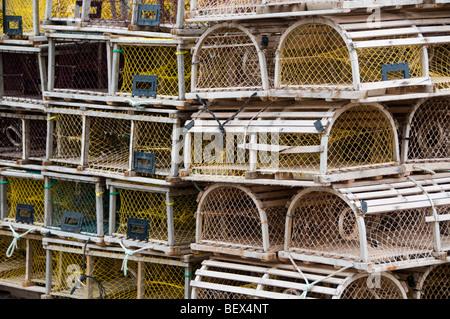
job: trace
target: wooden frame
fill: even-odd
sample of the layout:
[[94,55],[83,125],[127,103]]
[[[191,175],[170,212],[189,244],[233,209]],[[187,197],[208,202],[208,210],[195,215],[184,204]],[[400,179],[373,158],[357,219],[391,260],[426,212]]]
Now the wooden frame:
[[[349,266],[370,272],[383,271],[393,268],[397,269],[435,264],[445,257],[447,248],[440,243],[449,241],[439,231],[440,223],[447,220],[449,214],[438,214],[437,209],[448,207],[450,200],[448,189],[450,174],[442,173],[431,176],[427,175],[393,179],[379,180],[375,182],[361,182],[350,185],[340,184],[329,187],[309,188],[299,192],[291,201],[286,218],[285,243],[284,250],[279,252],[279,257],[283,260],[291,257],[297,260],[316,262],[340,266]],[[291,243],[294,230],[292,224],[295,213],[296,205],[306,200],[306,195],[329,194],[330,202],[332,197],[342,201],[353,217],[353,230],[351,238],[355,244],[353,253],[337,252],[331,250],[323,249],[294,248]],[[429,211],[422,224],[418,225],[414,236],[421,237],[421,245],[416,247],[412,241],[409,245],[406,238],[401,251],[394,251],[382,258],[378,257],[377,248],[381,245],[375,245],[371,242],[373,237],[369,232],[371,218],[401,212],[407,218],[407,210],[423,209]],[[395,244],[399,244],[402,239],[397,237]],[[343,208],[341,215],[347,211]],[[341,234],[342,238],[350,239]],[[381,234],[377,238],[382,239]],[[359,247],[359,252],[355,250]],[[338,258],[343,256],[347,258]],[[393,231],[389,229],[385,231]]]
[[[14,4],[15,0],[10,0],[4,3],[5,8],[3,10],[3,14],[4,16],[8,15],[19,16],[21,17],[22,24],[21,37],[29,40],[32,42],[38,42],[45,41],[45,38],[41,29],[40,24],[41,19],[44,17],[44,11],[42,10],[45,5],[45,0],[32,0],[32,9],[28,8],[20,8],[15,7],[11,8],[11,12],[5,12],[8,8],[9,1]],[[1,34],[4,42],[13,44],[19,42],[16,37],[5,34],[2,25]],[[26,13],[25,19],[24,18],[25,17],[19,13]],[[26,23],[22,22],[26,19]]]
[[[195,210],[191,205],[198,193],[197,189],[187,188],[164,187],[152,184],[148,181],[147,183],[129,183],[118,180],[106,179],[106,186],[109,191],[110,202],[109,221],[109,229],[108,234],[104,239],[105,243],[109,245],[123,245],[132,249],[136,248],[156,252],[162,252],[167,255],[172,256],[187,254],[190,252],[189,244],[194,240],[195,223],[193,214]],[[139,213],[137,217],[144,218],[153,217],[148,221],[150,224],[150,229],[145,240],[131,238],[126,234],[128,229],[129,224],[124,231],[124,221],[134,216],[136,212],[132,209],[140,209]],[[151,205],[155,205],[160,208],[158,199],[154,197],[146,204],[140,203],[140,196],[146,196],[146,194],[160,196],[159,200],[163,200],[165,208],[165,215],[163,211],[145,212],[152,209]],[[117,220],[116,215],[120,210],[117,204],[119,197],[121,206],[129,205],[133,202],[135,206],[127,210],[123,209],[121,212],[121,221]],[[158,226],[152,224],[157,223],[157,213],[163,213],[160,217],[162,221],[166,220],[166,223]],[[121,192],[129,190],[128,196],[136,196],[132,198],[126,197],[122,198]],[[187,228],[192,223],[192,232]],[[183,215],[187,220],[183,221],[176,220],[183,219]],[[119,223],[121,230],[116,228]],[[154,227],[158,229],[154,231]]]
[[[282,248],[280,233],[276,229],[286,205],[295,190],[281,187],[257,186],[252,187],[234,184],[220,183],[215,183],[203,191],[199,200],[196,223],[196,240],[191,246],[192,251],[199,251],[258,259],[265,261],[273,261],[277,259],[277,251]],[[213,230],[218,226],[216,222],[206,221],[209,214],[225,217],[225,213],[230,216],[228,221],[218,221],[220,229]],[[214,200],[215,196],[223,201],[233,201],[231,212],[221,205],[227,204]],[[208,211],[207,205],[218,205],[217,211]],[[259,234],[260,238],[244,239],[250,234]],[[228,231],[230,234],[226,235],[227,239],[222,238],[222,234]],[[231,191],[236,194],[232,196],[224,193]],[[249,220],[253,220],[254,224],[250,224]],[[232,226],[233,223],[239,223],[239,225]],[[238,228],[245,227],[245,231]],[[252,205],[248,204],[248,200]]]
[[[208,110],[202,108],[191,116],[193,125],[185,133],[184,158],[184,167],[181,174],[183,180],[206,181],[220,181],[228,167],[245,172],[245,178],[234,173],[226,178],[234,182],[259,183],[263,181],[267,184],[305,186],[322,185],[334,182],[386,175],[403,174],[403,169],[400,165],[400,158],[397,132],[393,117],[384,106],[377,103],[368,103],[365,107],[372,112],[379,112],[380,117],[385,117],[386,126],[390,127],[391,140],[386,147],[392,151],[390,161],[370,164],[365,163],[360,165],[347,163],[341,163],[338,169],[334,169],[331,164],[329,135],[333,133],[333,126],[347,110],[356,110],[361,105],[354,103],[346,104],[339,102],[302,102],[290,103],[277,102],[269,104],[250,104],[242,109],[225,104],[209,105]],[[197,140],[209,140],[204,134],[211,134],[217,138],[223,134],[217,122],[223,122],[224,139],[228,145],[227,131],[234,136],[239,134],[249,136],[249,143],[243,142],[237,146],[247,149],[249,153],[248,158],[244,159],[240,166],[236,163],[213,162],[207,165],[202,161],[204,149],[196,150]],[[305,162],[303,169],[294,165],[285,167],[275,160],[275,164],[267,168],[260,165],[257,158],[263,150],[281,153],[287,148],[290,153],[317,153],[315,168]],[[272,141],[267,141],[268,145],[258,144],[257,139],[258,134],[276,133],[280,136],[284,134],[296,134],[300,136],[317,136],[318,140],[314,146],[307,144],[302,146],[296,145],[272,145]],[[212,171],[216,169],[219,173],[201,173],[202,165]],[[275,179],[267,179],[267,174],[275,175]],[[209,111],[213,112],[215,119],[213,119]]]
[[[375,274],[359,273],[353,270],[311,263],[264,263],[234,258],[213,257],[203,261],[201,268],[195,272],[195,278],[192,282],[192,299],[210,299],[227,299],[237,295],[241,298],[286,299],[340,299],[377,298],[373,296],[365,295],[365,291],[369,290],[376,295],[381,292],[395,299],[406,299],[407,295],[404,287],[395,274],[388,272],[383,272]],[[309,286],[311,282],[317,283]],[[309,282],[304,282],[306,277]]]
[[[83,251],[86,259],[86,272],[95,278],[102,267],[94,268],[94,261],[100,259],[106,259],[115,262],[114,266],[121,265],[126,260],[129,268],[126,275],[118,267],[117,277],[110,280],[102,284],[107,298],[110,293],[122,293],[118,290],[114,291],[114,281],[120,283],[124,281],[124,277],[132,279],[129,284],[124,286],[136,291],[136,299],[142,299],[146,298],[144,286],[146,280],[153,281],[148,276],[149,272],[145,272],[145,265],[161,265],[164,267],[178,267],[182,269],[180,281],[184,282],[184,288],[183,295],[185,299],[190,298],[191,287],[190,286],[191,278],[190,274],[194,271],[196,266],[204,257],[198,256],[194,256],[190,254],[179,257],[168,257],[157,254],[150,254],[144,251],[134,254],[126,255],[120,247],[103,247],[90,243],[84,243],[62,240],[51,238],[45,238],[41,241],[46,251],[47,271],[45,293],[45,298],[49,299],[60,296],[62,297],[86,299],[97,299],[99,296],[98,291],[95,287],[96,283],[93,279],[89,279],[85,282],[86,286],[83,290],[77,289],[74,294],[70,294],[70,288],[68,285],[65,290],[63,284],[61,290],[56,290],[55,284],[65,279],[58,276],[57,281],[52,280],[52,273],[57,270],[58,265],[52,264],[52,259],[59,256],[64,258],[64,254],[83,255]],[[131,263],[137,264],[137,269],[131,267]],[[158,283],[157,274],[152,274],[156,276],[154,282]],[[151,298],[165,298],[162,296],[154,296]],[[81,264],[77,266],[81,269]],[[72,274],[68,270],[68,275]],[[166,284],[170,286],[170,281]]]

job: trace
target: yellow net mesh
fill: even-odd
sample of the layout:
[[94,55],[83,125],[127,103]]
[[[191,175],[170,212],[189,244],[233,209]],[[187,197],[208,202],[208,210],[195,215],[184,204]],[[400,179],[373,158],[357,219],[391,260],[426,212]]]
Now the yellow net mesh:
[[384,113],[376,107],[367,105],[361,105],[349,109],[341,114],[335,122],[330,132],[328,148],[328,170],[372,164],[388,163],[393,161],[395,152],[393,143],[394,139],[394,128]]
[[450,281],[450,264],[442,264],[444,265],[435,266],[427,276],[423,283],[421,291],[421,299],[449,299],[450,287],[449,288]]
[[[119,0],[94,0],[96,1],[91,1],[90,12],[88,16],[87,26],[122,27],[126,27],[130,24],[132,12],[131,5],[132,7],[131,1]],[[126,3],[130,1],[130,4]]]
[[10,211],[7,218],[16,220],[16,210],[18,204],[24,204],[33,205],[34,209],[34,224],[44,224],[44,184],[43,180],[40,180],[28,178],[22,178],[8,177],[8,199]]
[[57,114],[54,119],[54,132],[53,136],[54,140],[52,154],[50,158],[51,161],[68,163],[69,164],[80,164],[82,138],[83,122],[82,117],[78,115],[62,114]]
[[[360,256],[360,247],[359,230],[356,220],[356,215],[343,200],[334,195],[320,192],[315,192],[307,195],[297,201],[295,207],[290,213],[292,217],[292,224],[291,247],[309,253],[321,253],[326,255],[359,260]],[[365,216],[365,228],[369,261],[375,263],[413,262],[421,258],[427,258],[431,256],[433,249],[433,240],[431,227],[425,221],[425,217],[430,214],[429,208],[398,211],[382,214],[371,214]]]
[[[178,97],[179,93],[178,82],[178,73],[177,52],[176,47],[168,46],[155,46],[133,45],[124,45],[119,47],[123,52],[123,68],[121,71],[122,85],[121,83],[120,93],[132,93],[133,81],[134,75],[153,75],[157,76],[157,94],[163,96],[173,96]],[[183,54],[185,67],[185,76],[184,80],[186,84],[186,90],[189,91],[189,87],[191,73],[190,69],[191,63],[191,53],[187,51]]]
[[[33,32],[33,0],[13,0],[6,2],[5,11],[5,15],[18,16],[22,16],[22,26],[23,34],[29,34]],[[46,1],[40,0],[38,5],[39,13],[39,20],[37,23],[40,25],[38,22],[44,19]],[[0,31],[3,35],[3,27]],[[18,28],[18,25],[15,25],[14,28]],[[42,31],[42,27],[39,27],[39,30]]]
[[227,28],[223,27],[208,36],[202,44],[193,63],[198,63],[197,79],[195,84],[195,90],[209,89],[213,88],[220,89],[254,88],[257,89],[262,87],[261,69],[257,49],[249,36],[239,29],[235,28]]
[[348,50],[344,41],[337,31],[330,26],[321,24],[312,23],[297,27],[287,36],[280,55],[280,86],[310,85],[352,85],[353,81],[351,64]]
[[428,46],[429,61],[429,70],[431,78],[436,89],[441,90],[450,88],[450,67],[449,69],[450,61],[450,46],[447,44],[443,44],[439,45]]
[[450,156],[450,132],[448,124],[450,119],[450,104],[448,98],[435,98],[427,100],[419,106],[411,120],[410,127],[408,154],[408,160],[433,159],[448,159]]
[[[166,208],[166,195],[163,193],[156,193],[133,190],[123,188],[119,189],[120,203],[117,212],[119,223],[117,231],[118,234],[127,235],[128,219],[133,218],[145,219],[149,221],[149,240],[164,242],[168,242],[168,220]],[[192,242],[195,235],[195,224],[194,213],[197,207],[196,196],[192,195],[173,196],[173,220],[175,244],[184,244]]]
[[185,286],[185,275],[184,268],[178,266],[154,263],[145,263],[145,282],[144,295],[146,299],[183,299],[185,294],[184,290]]
[[77,0],[53,0],[52,3],[52,9],[51,18],[54,19],[59,19],[63,18],[65,19],[70,18],[74,19],[80,17],[81,9],[81,3]]

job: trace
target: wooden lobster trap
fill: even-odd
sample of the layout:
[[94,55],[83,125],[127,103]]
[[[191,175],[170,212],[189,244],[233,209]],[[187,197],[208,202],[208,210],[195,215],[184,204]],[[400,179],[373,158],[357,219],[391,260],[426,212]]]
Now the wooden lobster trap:
[[151,178],[155,184],[166,184],[164,178],[178,177],[178,167],[182,162],[180,139],[182,135],[181,126],[188,115],[174,110],[162,110],[154,109],[146,111],[137,111],[132,114],[125,111],[116,112],[90,109],[82,110],[51,107],[47,109],[49,120],[49,125],[47,161],[46,165],[51,169],[64,166],[73,170],[77,168],[78,173],[110,177],[112,176],[143,177]]
[[295,189],[280,187],[258,186],[246,187],[238,184],[222,183],[215,183],[204,190],[199,200],[196,219],[196,238],[195,243],[191,244],[191,250],[196,251],[210,252],[218,254],[232,255],[258,259],[265,261],[272,261],[277,259],[277,252],[282,249],[284,235],[283,222],[285,218],[287,203],[295,193]]
[[450,99],[446,97],[435,97],[420,100],[409,108],[402,129],[402,162],[405,163],[408,170],[421,170],[426,169],[437,170],[450,169],[450,130],[448,126],[450,118]]
[[332,187],[309,188],[300,192],[293,198],[288,210],[286,222],[286,240],[284,250],[279,252],[279,257],[284,260],[288,258],[304,261],[310,261],[341,266],[349,266],[371,272],[422,266],[432,264],[445,256],[448,249],[448,239],[447,222],[449,202],[449,173],[442,174],[409,176],[405,178],[388,179],[375,182],[357,182],[351,185],[337,184]]
[[382,272],[374,274],[360,273],[347,268],[339,268],[313,263],[309,264],[296,262],[288,263],[262,263],[248,260],[212,257],[203,261],[201,267],[195,273],[195,279],[191,282],[193,299],[255,299],[259,298],[268,299],[407,299],[406,288],[396,276],[389,272]]
[[0,75],[0,104],[10,107],[17,107],[31,109],[42,109],[42,99],[46,81],[46,66],[47,50],[44,45],[29,46],[21,45],[6,45],[4,44],[0,46],[0,66],[2,71]]
[[46,150],[46,145],[47,129],[46,116],[41,113],[23,112],[7,110],[0,110],[0,162],[6,165],[23,165],[42,162],[45,158]]
[[0,285],[8,287],[17,288],[34,292],[39,294],[43,294],[46,275],[46,255],[41,243],[43,237],[35,232],[17,232],[13,229],[0,229]]
[[95,35],[75,33],[67,33],[47,32],[49,49],[48,66],[48,78],[46,91],[43,94],[46,99],[53,98],[62,99],[101,100],[103,101],[108,93],[110,80],[110,68],[111,50],[108,44],[109,37],[105,35]]
[[88,243],[69,242],[45,238],[43,243],[47,253],[47,266],[49,270],[46,283],[47,298],[96,299],[178,299],[189,298],[191,275],[199,263],[198,258],[192,255],[188,255],[178,258],[165,257],[143,253],[129,255],[125,255],[121,249],[112,247],[105,248]]
[[124,102],[137,107],[145,107],[145,105],[168,105],[183,109],[186,105],[185,98],[186,86],[190,85],[191,73],[191,58],[190,47],[188,41],[172,38],[161,38],[111,37],[111,43],[113,47],[111,96],[107,101]]
[[206,0],[197,0],[192,2],[189,10],[186,14],[187,16],[186,21],[206,22],[236,20],[243,20],[263,18],[285,18],[318,15],[331,14],[348,13],[352,10],[382,8],[396,6],[412,6],[424,3],[424,0],[408,0],[396,1],[395,4],[388,0],[365,1],[363,0],[309,0],[305,1],[293,0],[274,0],[268,1],[256,0],[248,1],[224,0],[211,2]]
[[[123,1],[113,0],[47,0],[47,14],[45,17],[44,24],[46,29],[50,29],[80,30],[94,32],[109,32],[121,34],[129,34],[128,30],[143,32],[147,31],[152,32],[163,30],[168,31],[172,29],[180,29],[186,27],[184,20],[184,12],[185,8],[189,8],[189,1],[181,0],[166,0],[162,1],[150,0]],[[198,24],[190,24],[190,25],[198,28]]]
[[42,36],[42,30],[40,26],[40,20],[44,19],[45,6],[46,0],[7,0],[2,3],[2,14],[1,18],[2,22],[1,35],[3,40],[11,40],[27,38],[33,41],[43,41],[46,39]]
[[409,290],[408,293],[410,299],[428,299],[441,300],[449,298],[450,290],[449,284],[450,270],[450,265],[447,261],[434,265],[418,268],[406,269],[397,273],[407,285]]
[[108,210],[109,198],[108,193],[105,193],[104,181],[97,177],[50,172],[45,172],[41,173],[44,177],[45,189],[45,230],[47,235],[54,235],[65,238],[75,238],[79,240],[84,240],[88,239],[93,242],[102,242],[102,238],[108,232]]
[[[448,29],[440,19],[445,19],[449,14],[443,12],[399,15],[382,13],[378,22],[371,22],[369,15],[354,16],[350,22],[344,17],[309,18],[300,20],[288,28],[281,37],[277,51],[275,65],[274,96],[287,96],[348,98],[361,101],[397,100],[398,95],[415,96],[420,93],[427,97],[429,90],[433,90],[432,72],[430,68],[430,57],[428,45],[435,46],[447,45],[450,39],[446,33]],[[436,55],[431,54],[431,59],[436,59]]]
[[198,191],[192,187],[165,187],[142,183],[129,183],[121,181],[108,179],[106,183],[110,196],[110,225],[109,234],[104,239],[107,244],[119,244],[124,248],[164,252],[167,255],[178,255],[190,253],[189,245],[195,240],[195,212],[197,208],[197,199]]
[[[308,182],[325,183],[383,175],[398,174],[402,172],[399,162],[398,139],[395,123],[390,113],[381,105],[376,103],[354,104],[311,102],[275,102],[277,103],[254,104],[233,108],[229,106],[215,105],[206,106],[192,116],[192,121],[188,123],[185,141],[183,178],[187,180],[244,180],[249,183],[262,179],[267,183],[292,183],[293,178],[298,184]],[[274,174],[276,179],[270,179]]]
[[244,98],[253,95],[256,91],[258,96],[266,96],[269,89],[273,86],[274,58],[277,40],[277,35],[269,29],[260,30],[249,28],[237,23],[219,23],[207,29],[198,39],[192,54],[191,88],[190,93],[186,93],[186,100],[196,100],[198,96],[203,99]]
[[45,191],[44,178],[40,171],[35,171],[3,168],[0,173],[0,209],[2,225],[8,227],[10,226],[18,229],[31,230],[40,229],[44,224],[45,210],[45,206],[44,189]]

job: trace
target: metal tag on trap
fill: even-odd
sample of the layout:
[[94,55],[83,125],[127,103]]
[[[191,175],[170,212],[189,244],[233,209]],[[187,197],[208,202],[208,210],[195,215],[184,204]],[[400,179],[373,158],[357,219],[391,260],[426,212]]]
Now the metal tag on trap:
[[64,212],[61,226],[61,230],[66,231],[79,233],[81,231],[81,227],[83,222],[83,215],[82,213],[70,212]]
[[19,222],[31,224],[34,222],[34,206],[29,204],[26,204],[18,203],[16,209],[16,221]]
[[150,221],[145,219],[133,218],[128,218],[127,229],[127,238],[132,239],[144,240],[148,240],[149,235]]

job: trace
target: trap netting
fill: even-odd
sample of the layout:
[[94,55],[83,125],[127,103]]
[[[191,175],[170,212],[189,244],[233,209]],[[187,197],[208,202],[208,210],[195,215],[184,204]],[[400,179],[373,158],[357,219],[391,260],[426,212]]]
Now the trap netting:
[[[46,269],[45,264],[45,252],[42,246],[39,236],[27,234],[17,240],[17,247],[13,248],[11,246],[14,239],[12,233],[3,232],[0,236],[0,282],[2,285],[19,287],[28,286],[35,284],[40,285],[44,283],[45,279],[45,273]],[[17,233],[20,235],[23,233],[19,232]]]
[[416,289],[418,289],[420,299],[449,299],[450,291],[450,264],[448,263],[428,267],[426,271],[422,274],[422,278],[417,284]]
[[[212,107],[210,109],[217,120],[211,119],[211,115],[205,110],[193,116],[195,120],[193,127],[187,132],[192,135],[191,139],[186,139],[186,149],[190,149],[190,163],[185,163],[192,176],[207,175],[225,177],[244,177],[247,171],[256,171],[266,175],[280,172],[305,175],[331,174],[344,168],[355,170],[364,170],[380,165],[392,165],[398,161],[397,132],[391,115],[381,106],[376,104],[358,105],[350,104],[339,108],[322,109],[291,107],[290,111],[283,114],[281,105],[269,107],[255,116],[254,109],[250,108],[242,110],[236,117],[240,119],[230,119],[230,110],[218,110]],[[217,121],[223,123],[223,132],[221,132]]]
[[[46,2],[42,0],[38,1],[38,16],[39,20],[34,22],[33,13],[33,0],[8,0],[3,3],[4,7],[3,9],[4,21],[6,33],[4,27],[0,28],[0,33],[10,35],[31,35],[35,24],[39,26],[40,25],[39,21],[44,19],[45,8]],[[42,30],[40,26],[39,28],[40,32]]]
[[[161,96],[174,97],[178,98],[180,94],[179,89],[179,85],[178,68],[184,67],[184,79],[182,79],[186,85],[186,89],[189,89],[191,74],[191,55],[188,50],[178,53],[176,46],[152,45],[120,45],[122,69],[120,71],[118,87],[120,93],[130,94],[134,96]],[[156,85],[152,86],[150,82],[138,81],[139,77],[147,78],[152,77],[156,77]],[[178,54],[182,54],[184,58],[184,66],[178,64]]]
[[[110,28],[111,27],[128,27],[131,21],[132,9],[132,1],[118,0],[97,0],[93,1],[90,1],[90,10],[85,19],[85,26],[90,27],[90,26]],[[81,1],[77,1],[77,3],[81,3]]]
[[[129,256],[124,261],[125,255],[112,250],[108,251],[68,245],[52,245],[48,247],[52,252],[52,284],[51,295],[56,298],[97,299],[181,299],[185,297],[186,286],[189,282],[186,271],[191,265],[174,259],[159,257],[153,257],[149,255]],[[88,276],[83,279],[83,275]]]
[[434,86],[438,90],[444,90],[450,88],[450,71],[449,67],[450,63],[450,46],[447,44],[441,44],[439,45],[432,45],[428,47],[429,63],[429,70],[430,76]]
[[72,22],[76,20],[81,18],[81,12],[82,2],[78,0],[53,0],[48,3],[51,5],[51,13],[49,17],[46,17],[47,19],[57,21],[64,21],[68,22],[68,21]]
[[[411,37],[407,35],[385,37],[392,40],[392,44],[388,46],[371,45],[358,47],[356,52],[357,61],[350,57],[349,49],[349,40],[344,39],[338,29],[326,23],[312,23],[304,22],[286,32],[279,48],[280,53],[276,62],[279,68],[276,83],[277,87],[316,86],[337,86],[341,89],[353,89],[355,82],[368,83],[395,80],[407,78],[418,78],[423,76],[421,54],[423,46],[419,45],[395,45],[396,40]],[[363,42],[383,40],[383,37],[377,36],[357,40]],[[355,69],[359,71],[359,79],[353,74]]]
[[145,232],[141,233],[139,239],[141,240],[173,246],[178,246],[182,245],[187,246],[194,241],[195,233],[195,219],[194,217],[197,206],[196,198],[197,194],[186,194],[172,197],[169,202],[166,193],[162,192],[140,190],[137,184],[133,190],[133,185],[129,185],[117,186],[114,193],[116,197],[116,211],[111,213],[116,214],[117,227],[114,235],[130,238],[135,238],[134,228],[137,227],[136,221],[144,222],[148,227]]
[[[288,211],[287,232],[287,241],[284,247],[289,251],[312,256],[323,256],[333,260],[337,259],[351,261],[353,265],[360,263],[369,263],[375,267],[379,266],[383,269],[389,265],[402,264],[413,264],[422,259],[432,258],[434,243],[433,230],[430,223],[426,222],[426,217],[431,215],[430,207],[422,208],[399,208],[377,213],[365,213],[363,222],[349,202],[331,191],[312,191],[300,194],[294,199]],[[378,200],[366,201],[369,207]]]
[[326,85],[330,86],[335,85],[351,87],[353,85],[352,68],[349,53],[345,42],[339,33],[332,27],[328,25],[316,23],[301,25],[291,31],[286,37],[282,44],[278,61],[279,65],[279,86],[295,86]]
[[101,41],[61,41],[55,39],[54,54],[55,52],[54,77],[54,89],[64,89],[78,91],[83,91],[108,92],[108,70],[107,47],[106,43]]
[[407,151],[407,156],[406,160],[410,162],[423,162],[427,160],[437,161],[442,160],[448,160],[450,157],[450,129],[448,125],[450,118],[450,100],[445,97],[441,97],[423,100],[419,102],[412,111],[409,117],[407,137],[406,142],[408,146]]
[[19,118],[2,116],[0,119],[0,129],[2,133],[0,136],[0,158],[3,160],[14,160],[22,158],[23,151],[22,132],[22,120]]
[[230,25],[218,25],[206,31],[199,40],[195,49],[192,61],[192,71],[193,75],[192,88],[192,92],[201,92],[213,90],[237,90],[241,89],[252,90],[256,90],[267,89],[268,85],[267,73],[267,69],[273,69],[273,61],[265,58],[265,54],[267,43],[260,44],[263,40],[258,41],[247,29],[239,25],[232,24]]
[[206,190],[199,201],[199,206],[197,212],[197,218],[196,243],[191,245],[192,250],[220,252],[241,255],[247,250],[251,256],[254,251],[256,258],[270,259],[282,245],[284,234],[284,224],[287,201],[291,198],[293,191],[287,188],[246,187],[233,185],[216,184]]
[[[193,299],[257,299],[261,298],[268,299],[402,299],[406,298],[405,290],[398,279],[390,273],[364,274],[359,274],[347,269],[317,264],[289,263],[275,263],[269,264],[239,259],[222,259],[214,257],[202,262],[202,267],[196,271],[196,276],[191,283],[193,291]],[[254,308],[252,312],[258,313],[258,308]]]
[[[52,205],[49,228],[57,229],[69,232],[101,236],[105,233],[98,233],[98,223],[100,222],[104,225],[99,229],[108,230],[107,217],[100,221],[98,219],[97,212],[97,197],[105,194],[97,194],[95,183],[86,183],[75,180],[52,179],[48,187],[52,189],[50,201]],[[109,201],[108,196],[102,196],[102,202],[103,214],[107,215]]]
[[239,0],[225,0],[217,1],[213,2],[205,0],[197,0],[194,7],[190,9],[196,12],[196,16],[222,16],[227,15],[256,13],[259,8],[263,7],[262,1],[256,0],[245,1]]
[[73,114],[64,114],[56,114],[49,118],[53,125],[53,142],[51,146],[51,154],[49,154],[49,160],[59,164],[71,164],[75,165],[81,163],[81,151],[83,135],[83,119],[81,115]]
[[45,211],[44,182],[42,176],[35,173],[36,177],[18,177],[8,176],[6,177],[7,189],[7,199],[1,199],[3,200],[7,200],[7,205],[9,210],[8,215],[4,217],[7,220],[38,225],[43,225],[44,221]]
[[40,70],[38,60],[38,54],[34,53],[16,52],[1,52],[1,60],[3,71],[3,97],[14,97],[32,99],[42,99],[42,91]]

